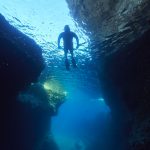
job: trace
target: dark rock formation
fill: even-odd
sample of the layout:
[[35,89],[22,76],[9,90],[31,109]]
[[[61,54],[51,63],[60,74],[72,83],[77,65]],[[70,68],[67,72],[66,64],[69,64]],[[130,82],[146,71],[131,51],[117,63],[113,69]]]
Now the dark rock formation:
[[139,150],[137,149],[144,150],[148,150],[150,147],[149,142],[150,144],[150,108],[149,110],[150,104],[149,98],[150,96],[150,82],[149,84],[150,78],[150,44],[149,46],[150,38],[150,31],[148,31],[140,38],[129,45],[121,51],[107,57],[103,60],[101,65],[102,69],[99,70],[99,74],[102,86],[103,93],[107,102],[111,108],[113,114],[116,118],[116,122],[122,122],[121,126],[126,127],[122,130],[128,130],[128,135],[130,145],[132,149]]
[[[103,45],[103,51],[100,52],[96,55],[105,54],[106,54],[114,52],[118,50],[122,47],[133,41],[136,38],[140,36],[149,28],[150,9],[150,4],[149,0],[135,0],[131,1],[131,0],[127,1],[121,0],[87,0],[66,0],[68,3],[70,10],[71,14],[73,17],[77,22],[86,32],[90,37],[91,41],[92,41],[96,50],[98,50],[97,48],[99,44]],[[110,49],[106,48],[110,47]]]
[[5,92],[9,90],[10,92],[14,93],[28,85],[32,82],[35,82],[40,74],[44,67],[44,62],[42,56],[42,50],[37,46],[35,42],[8,24],[6,20],[0,15],[0,82],[1,80],[0,89]]
[[150,102],[150,40],[150,26],[149,22],[150,12],[150,1],[146,0],[142,1],[139,0],[135,1],[127,1],[117,0],[113,1],[109,0],[96,1],[88,0],[67,0],[72,16],[76,19],[77,23],[83,27],[92,40],[92,54],[96,64],[98,63],[97,68],[101,84],[101,88],[103,92],[103,95],[107,103],[111,108],[115,124],[115,128],[116,136],[114,133],[114,138],[116,138],[116,143],[112,149],[119,150],[129,150],[127,149],[136,150],[146,150],[150,149]]
[[51,114],[44,109],[40,107],[34,107],[29,103],[23,103],[16,98],[19,92],[38,80],[38,76],[39,76],[44,67],[44,62],[42,56],[42,52],[41,48],[37,46],[35,42],[28,37],[23,34],[10,25],[8,23],[4,18],[4,17],[0,15],[0,102],[1,100],[0,107],[0,112],[1,124],[0,131],[1,135],[0,150],[35,150],[37,145],[42,141],[50,127],[50,118]]

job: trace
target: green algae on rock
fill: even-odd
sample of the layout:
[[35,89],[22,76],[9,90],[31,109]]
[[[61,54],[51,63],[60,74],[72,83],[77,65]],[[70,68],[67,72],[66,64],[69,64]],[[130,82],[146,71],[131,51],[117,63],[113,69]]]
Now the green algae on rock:
[[47,112],[51,112],[53,114],[57,114],[57,110],[60,105],[65,101],[66,96],[66,92],[63,92],[63,90],[58,84],[53,82],[54,81],[49,80],[44,83],[45,84],[40,83],[36,83],[31,85],[28,89],[23,92],[20,93],[19,98],[19,99],[21,102],[31,104],[31,106],[34,108],[38,108],[36,107],[49,111]]

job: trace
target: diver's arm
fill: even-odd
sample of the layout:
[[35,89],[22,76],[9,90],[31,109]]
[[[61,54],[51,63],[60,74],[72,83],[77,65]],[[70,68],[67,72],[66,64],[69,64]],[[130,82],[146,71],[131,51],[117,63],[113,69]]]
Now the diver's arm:
[[76,46],[77,50],[79,46],[79,40],[78,36],[74,33],[74,39],[75,37],[77,44],[77,48]]
[[63,36],[62,33],[61,33],[58,38],[58,47],[60,50],[60,41]]

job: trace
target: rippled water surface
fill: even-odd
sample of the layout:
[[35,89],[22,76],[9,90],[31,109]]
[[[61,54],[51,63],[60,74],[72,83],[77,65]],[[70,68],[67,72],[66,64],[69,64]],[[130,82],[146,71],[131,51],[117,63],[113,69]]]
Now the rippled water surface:
[[[70,87],[74,87],[93,86],[98,82],[97,78],[97,74],[93,68],[89,68],[92,59],[90,53],[90,49],[88,49],[88,43],[89,39],[84,33],[83,29],[79,28],[69,14],[69,10],[65,1],[66,0],[62,0],[58,2],[54,0],[45,1],[41,0],[36,1],[32,0],[10,0],[12,1],[6,0],[0,0],[0,11],[11,24],[24,33],[36,41],[39,46],[43,49],[43,55],[45,59],[47,66],[44,73],[44,77],[50,75],[57,80],[60,80],[67,85],[67,83],[73,85]],[[71,70],[69,74],[65,69],[64,64],[63,50],[57,49],[57,39],[60,32],[62,32],[65,24],[69,24],[72,30],[72,31],[76,32],[79,37],[81,45],[78,50],[75,50],[76,59],[78,67],[79,68],[75,70]],[[90,78],[91,82],[85,82],[90,80]],[[76,42],[75,43],[76,46]]]
[[[0,11],[6,18],[9,22],[21,31],[32,38],[43,48],[44,56],[47,59],[52,59],[55,57],[62,56],[62,52],[61,51],[57,49],[57,38],[60,32],[62,32],[65,24],[69,24],[72,30],[76,32],[79,35],[80,39],[80,43],[82,43],[87,42],[88,38],[83,32],[81,29],[76,26],[73,20],[70,16],[69,14],[69,10],[65,1],[66,0],[62,0],[58,2],[54,0],[46,1],[40,0],[36,1],[32,0],[14,0],[8,1],[10,0],[3,1],[5,0],[0,0],[1,5],[0,6]],[[81,46],[81,50],[80,50],[76,53],[84,56],[89,57],[90,57],[88,52],[87,51],[83,51]],[[87,46],[86,44],[83,46]]]

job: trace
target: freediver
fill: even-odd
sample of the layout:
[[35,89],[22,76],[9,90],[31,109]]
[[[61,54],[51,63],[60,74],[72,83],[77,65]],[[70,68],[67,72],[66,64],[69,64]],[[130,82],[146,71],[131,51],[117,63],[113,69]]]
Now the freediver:
[[64,49],[63,47],[64,51],[65,61],[66,69],[69,70],[69,65],[70,67],[69,63],[67,55],[68,55],[68,52],[70,52],[72,60],[73,67],[75,68],[77,67],[76,64],[74,57],[73,49],[74,51],[73,42],[73,38],[75,38],[77,43],[76,49],[78,49],[79,45],[79,41],[78,37],[74,32],[70,31],[70,29],[69,25],[65,25],[64,28],[64,32],[60,33],[59,37],[58,38],[58,49],[59,49],[61,48],[60,43],[61,38],[63,39],[63,43]]

